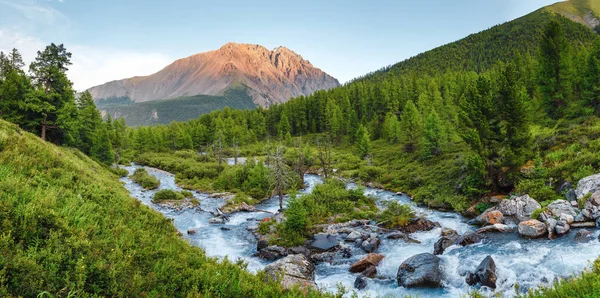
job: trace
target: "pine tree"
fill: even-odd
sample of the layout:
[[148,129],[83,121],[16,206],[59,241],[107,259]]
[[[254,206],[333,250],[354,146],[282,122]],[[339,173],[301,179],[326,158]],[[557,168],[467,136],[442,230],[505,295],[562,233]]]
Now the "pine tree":
[[442,143],[445,138],[444,134],[443,136],[444,131],[439,117],[435,110],[432,110],[425,120],[425,124],[424,129],[422,142],[423,158],[430,158],[434,156],[440,155],[442,151]]
[[109,134],[106,123],[102,123],[96,130],[94,136],[93,142],[90,151],[90,156],[94,159],[98,161],[107,165],[110,165],[114,163],[114,152],[111,145],[110,140]]
[[403,145],[406,152],[414,152],[417,148],[419,140],[420,141],[422,134],[422,125],[423,127],[421,116],[418,110],[412,101],[408,100],[403,110],[401,115],[400,126],[401,129],[400,140]]
[[592,108],[596,113],[600,113],[600,39],[595,42],[595,43],[589,55],[587,66],[584,79],[584,94],[585,102],[587,106]]
[[544,107],[550,116],[556,118],[562,116],[572,94],[571,72],[569,44],[564,32],[562,25],[557,21],[551,21],[547,26],[542,37],[540,52],[540,84],[543,97],[543,101]]
[[90,155],[92,146],[96,139],[96,135],[97,131],[102,124],[102,119],[100,114],[97,109],[92,96],[87,90],[79,96],[78,102],[79,118],[80,123],[79,134],[79,140],[77,147],[86,154]]
[[362,125],[360,125],[357,131],[356,140],[356,146],[358,151],[361,158],[366,158],[370,153],[371,147],[371,143],[370,136],[366,128]]
[[387,141],[392,144],[396,144],[399,140],[400,132],[400,123],[396,115],[392,113],[388,113],[384,120],[382,132],[382,137]]

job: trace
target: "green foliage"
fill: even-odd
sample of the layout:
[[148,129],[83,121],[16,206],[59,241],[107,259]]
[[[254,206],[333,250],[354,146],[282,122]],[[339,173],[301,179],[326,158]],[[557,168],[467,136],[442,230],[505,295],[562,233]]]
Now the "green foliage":
[[357,131],[356,136],[356,146],[360,157],[364,158],[368,156],[370,152],[371,148],[371,142],[369,133],[363,125],[360,125]]
[[483,213],[484,212],[488,209],[492,207],[493,205],[489,203],[485,203],[481,202],[475,206],[475,208],[479,213]]
[[162,189],[164,190],[160,190],[155,193],[152,201],[155,203],[160,203],[166,201],[171,201],[182,200],[186,197],[180,192],[178,192],[168,189]]
[[126,169],[118,167],[119,168],[111,167],[110,166],[110,171],[114,173],[116,175],[120,177],[125,177],[129,175],[129,173]]
[[149,190],[158,188],[160,185],[160,181],[156,178],[153,176],[149,175],[149,173],[143,168],[139,168],[135,170],[134,174],[129,177],[135,182],[139,184],[145,189]]
[[377,221],[385,227],[391,229],[395,229],[407,225],[410,221],[415,215],[410,206],[400,203],[396,201],[384,201],[385,210],[379,215]]
[[414,152],[417,148],[419,142],[422,136],[422,132],[423,126],[421,115],[412,101],[408,100],[406,104],[401,115],[400,120],[400,125],[402,129],[400,137],[400,140],[403,145],[406,152]]
[[427,159],[441,154],[442,148],[442,143],[445,138],[444,134],[444,130],[442,126],[441,121],[438,115],[435,110],[432,110],[425,120],[425,125],[423,134],[423,138],[421,142],[422,146],[423,157],[427,158]]
[[[0,260],[0,295],[11,297],[35,297],[39,295],[94,297],[98,296],[113,297],[141,296],[166,297],[304,297],[304,293],[298,290],[285,290],[275,282],[264,282],[264,273],[254,275],[246,271],[244,263],[208,258],[202,249],[192,246],[180,237],[170,221],[161,214],[133,199],[117,179],[104,167],[77,151],[57,147],[0,120],[0,137],[7,144],[0,153],[0,245],[3,251]],[[310,290],[308,297],[328,296]]]

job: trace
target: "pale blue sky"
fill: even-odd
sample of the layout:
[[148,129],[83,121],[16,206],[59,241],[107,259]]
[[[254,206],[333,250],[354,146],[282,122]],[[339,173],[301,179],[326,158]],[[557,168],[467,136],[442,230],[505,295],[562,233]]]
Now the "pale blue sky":
[[32,59],[36,50],[51,42],[64,43],[74,56],[70,76],[79,90],[110,80],[137,75],[146,75],[157,71],[175,59],[218,48],[229,41],[260,44],[272,48],[282,45],[295,51],[342,82],[400,61],[422,52],[524,15],[558,0],[363,0],[312,0],[308,1],[234,0],[225,1],[161,0],[0,0],[0,51],[16,47],[23,51],[27,59]]

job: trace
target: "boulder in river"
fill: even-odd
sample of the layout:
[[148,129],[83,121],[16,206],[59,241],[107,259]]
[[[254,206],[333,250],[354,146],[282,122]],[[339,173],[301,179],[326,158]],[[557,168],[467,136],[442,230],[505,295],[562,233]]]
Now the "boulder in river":
[[542,236],[546,234],[547,233],[547,229],[546,224],[534,219],[530,220],[521,222],[518,226],[518,230],[519,234],[525,237],[530,238],[537,238]]
[[276,260],[284,257],[288,255],[288,252],[286,248],[278,246],[269,246],[265,248],[264,248],[259,251],[258,256],[263,259],[270,260]]
[[579,210],[573,207],[568,201],[564,200],[556,200],[548,205],[547,208],[555,217],[558,217],[564,214],[567,215],[574,217],[579,213]]
[[197,233],[198,232],[194,229],[188,229],[187,232],[188,235],[193,235]]
[[440,236],[445,237],[445,236],[449,236],[458,235],[457,231],[453,229],[449,228],[442,228],[441,233],[440,231]]
[[496,210],[489,210],[491,211],[487,211],[481,215],[482,219],[481,219],[483,223],[492,225],[497,224],[502,224],[504,219],[503,217],[504,217],[502,213],[500,211]]
[[559,220],[555,228],[555,231],[557,235],[563,235],[567,233],[570,229],[570,225],[566,221],[562,220]]
[[474,244],[479,242],[483,239],[482,238],[478,233],[474,232],[467,232],[456,239],[453,244],[455,245],[466,246]]
[[370,237],[362,242],[361,247],[364,251],[368,253],[372,253],[376,251],[378,249],[381,242],[380,238],[377,236],[373,237]]
[[374,253],[370,253],[358,261],[351,265],[349,269],[351,273],[359,273],[365,271],[368,267],[373,266],[377,266],[384,258],[384,256],[380,254]]
[[336,256],[336,252],[324,252],[320,253],[312,254],[310,257],[312,261],[316,264],[323,263],[332,263],[334,260]]
[[579,199],[583,198],[586,194],[591,193],[593,193],[600,190],[600,174],[594,174],[596,175],[589,176],[581,179],[578,183],[577,187],[575,191],[576,194],[578,199]]
[[447,236],[445,236],[441,237],[434,245],[434,255],[439,255],[443,254],[446,249],[452,245],[457,240],[459,236],[455,234]]
[[392,240],[403,240],[409,243],[414,243],[418,244],[422,243],[418,240],[412,238],[408,235],[404,233],[400,232],[393,232],[389,234],[388,234],[386,238]]
[[278,280],[281,276],[281,284],[285,289],[290,289],[297,285],[303,288],[311,288],[316,290],[317,288],[315,281],[315,267],[313,263],[303,255],[288,255],[288,256],[266,266],[264,270],[265,271],[267,280]]
[[355,279],[354,286],[356,289],[361,290],[367,287],[367,279],[361,275]]
[[318,234],[314,235],[313,240],[309,243],[308,247],[309,249],[322,252],[334,250],[338,248],[339,246],[339,242],[336,236],[335,235],[327,234]]
[[440,224],[436,222],[433,222],[425,218],[416,218],[418,219],[413,219],[405,226],[400,228],[401,231],[408,234],[411,234],[416,232],[429,231],[434,229],[440,227]]
[[267,239],[263,238],[259,240],[257,244],[257,251],[259,251],[263,249],[268,247],[269,245],[269,241]]
[[515,218],[518,222],[525,221],[531,219],[531,214],[537,209],[541,208],[540,204],[528,195],[524,195],[522,196],[516,197],[506,200],[502,200],[498,206],[497,205],[497,210],[501,212],[505,217],[509,216]]
[[305,257],[310,257],[311,252],[310,251],[309,249],[303,246],[296,246],[298,247],[293,247],[288,249],[288,253],[291,254],[301,254],[307,256]]
[[441,279],[440,260],[438,257],[428,253],[423,253],[411,257],[403,262],[400,266],[397,273],[397,279],[398,285],[406,288],[421,287],[437,288],[441,286]]
[[586,242],[590,240],[591,240],[591,232],[585,229],[582,229],[576,232],[574,239],[576,242]]
[[221,217],[213,217],[215,218],[211,218],[209,221],[210,224],[224,224],[225,220]]
[[492,288],[496,288],[496,281],[497,279],[495,262],[491,256],[487,256],[480,264],[474,272],[467,275],[466,280],[467,284],[472,286],[478,284],[488,287]]
[[348,234],[344,240],[347,242],[354,242],[358,239],[362,237],[362,234],[359,232],[355,230]]
[[555,229],[558,223],[558,222],[556,219],[552,218],[548,218],[545,222],[548,234],[548,238],[550,239],[554,239],[555,237]]
[[477,230],[476,233],[479,234],[490,232],[494,232],[507,233],[514,232],[514,227],[512,226],[507,225],[503,224],[493,224],[495,225],[491,225],[483,227]]

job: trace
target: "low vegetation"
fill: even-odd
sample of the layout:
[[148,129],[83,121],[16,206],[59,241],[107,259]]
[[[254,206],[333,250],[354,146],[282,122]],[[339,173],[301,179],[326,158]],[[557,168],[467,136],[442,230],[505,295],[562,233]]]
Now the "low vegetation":
[[152,201],[155,203],[160,203],[166,201],[177,201],[185,199],[185,195],[180,192],[175,191],[168,189],[163,189],[165,190],[160,190],[155,193]]
[[149,190],[156,189],[160,186],[160,182],[156,177],[152,176],[148,173],[146,169],[142,168],[139,168],[135,170],[135,172],[130,177],[132,180],[142,186],[144,189]]

